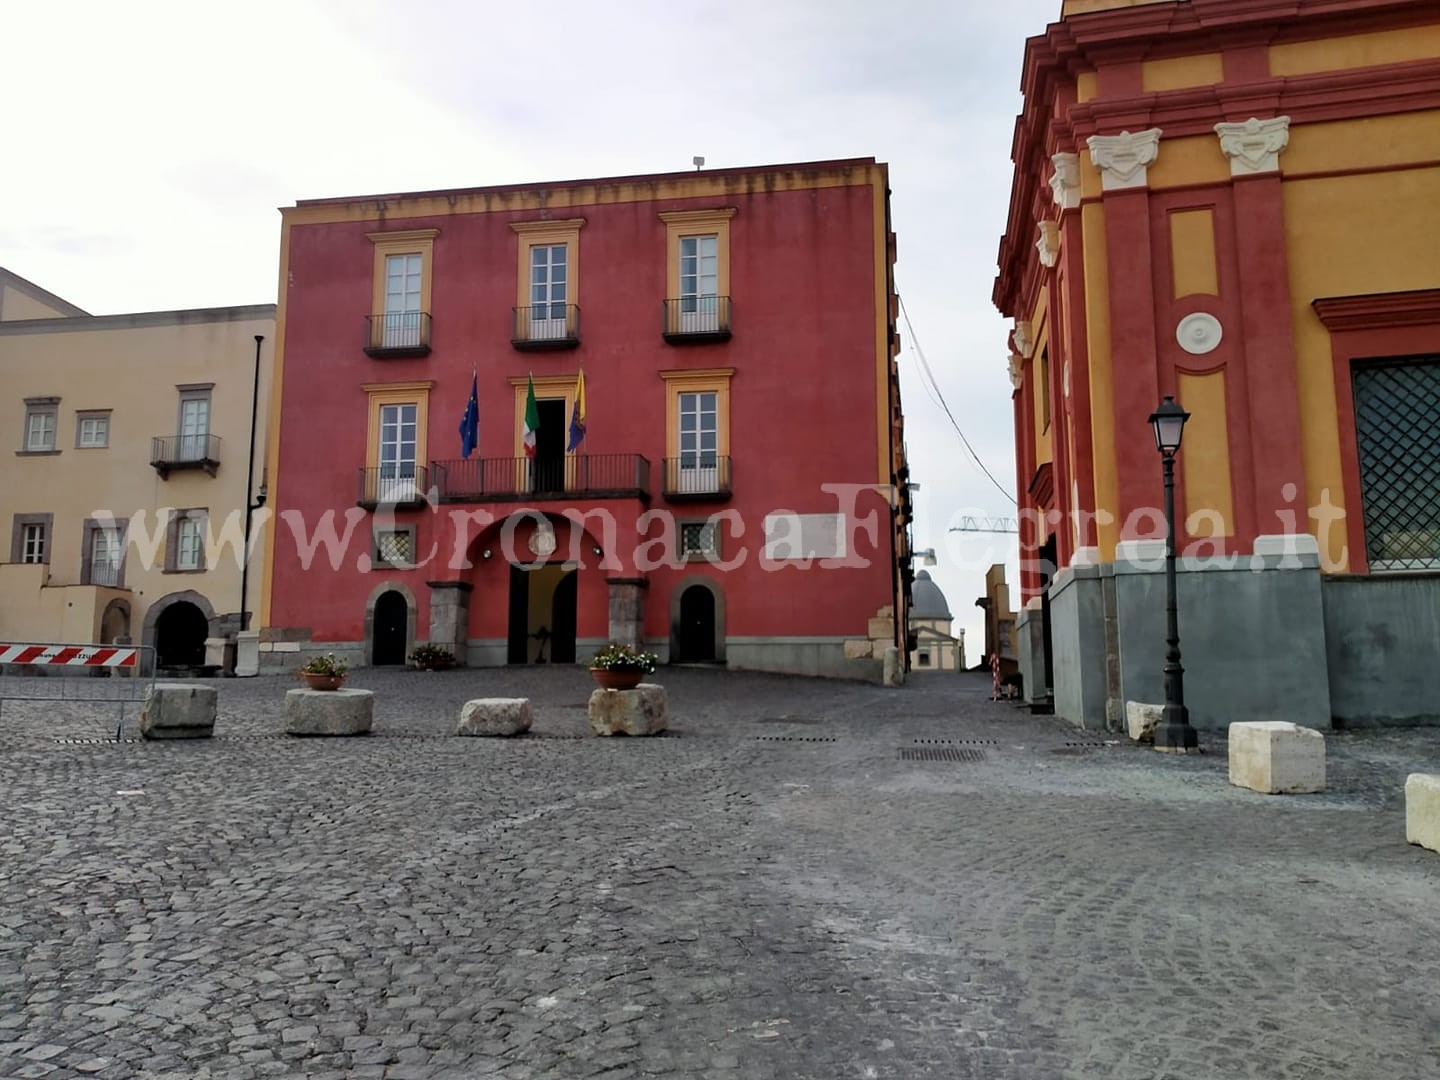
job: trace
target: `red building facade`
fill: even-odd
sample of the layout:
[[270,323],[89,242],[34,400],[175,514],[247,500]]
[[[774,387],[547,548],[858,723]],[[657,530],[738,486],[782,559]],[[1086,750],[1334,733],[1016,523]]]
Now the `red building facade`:
[[[820,674],[878,677],[886,645],[901,647],[908,579],[906,475],[895,359],[893,260],[886,166],[866,160],[303,202],[283,212],[276,386],[268,472],[271,509],[263,649],[288,662],[297,651],[342,651],[361,664],[402,663],[416,644],[431,641],[472,665],[583,661],[607,639],[646,645],[665,659]],[[475,386],[475,449],[467,456],[462,424]],[[580,403],[583,438],[572,427]]]

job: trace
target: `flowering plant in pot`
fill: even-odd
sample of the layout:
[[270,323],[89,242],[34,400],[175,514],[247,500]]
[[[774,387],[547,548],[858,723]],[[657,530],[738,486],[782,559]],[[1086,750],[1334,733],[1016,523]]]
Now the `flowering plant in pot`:
[[645,675],[653,673],[659,661],[655,654],[639,650],[631,646],[610,642],[595,655],[590,664],[590,670],[598,685],[606,689],[630,689],[638,685]]
[[410,655],[409,659],[416,669],[426,671],[447,669],[454,666],[456,659],[453,653],[449,650],[437,645],[427,643],[417,646]]
[[348,672],[348,662],[332,653],[312,657],[297,672],[311,690],[334,690],[339,688],[344,682]]

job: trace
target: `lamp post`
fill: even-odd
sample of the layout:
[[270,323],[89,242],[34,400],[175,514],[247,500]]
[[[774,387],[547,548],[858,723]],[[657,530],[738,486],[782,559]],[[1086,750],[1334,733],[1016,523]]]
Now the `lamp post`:
[[1190,724],[1183,694],[1183,669],[1180,662],[1175,555],[1174,460],[1181,444],[1184,426],[1190,415],[1168,395],[1149,418],[1163,465],[1166,530],[1166,580],[1167,626],[1164,674],[1165,702],[1161,720],[1154,733],[1154,749],[1168,753],[1195,753],[1199,750],[1197,733]]

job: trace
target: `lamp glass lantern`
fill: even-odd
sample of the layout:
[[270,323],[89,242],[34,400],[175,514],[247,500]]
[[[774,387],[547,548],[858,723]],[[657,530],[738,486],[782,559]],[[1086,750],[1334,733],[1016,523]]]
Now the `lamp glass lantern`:
[[1175,402],[1173,396],[1167,395],[1161,404],[1148,419],[1153,428],[1157,449],[1162,454],[1171,455],[1178,451],[1182,440],[1184,427],[1191,415]]

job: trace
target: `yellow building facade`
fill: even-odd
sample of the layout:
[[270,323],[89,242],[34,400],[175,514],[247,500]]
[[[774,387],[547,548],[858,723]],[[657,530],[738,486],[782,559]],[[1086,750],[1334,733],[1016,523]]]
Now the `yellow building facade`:
[[1187,670],[1200,674],[1192,710],[1202,727],[1265,717],[1328,724],[1440,718],[1414,674],[1430,665],[1382,643],[1432,639],[1439,626],[1428,576],[1440,568],[1440,504],[1436,488],[1440,402],[1440,68],[1440,6],[1431,1],[1063,0],[1060,20],[1027,43],[1022,82],[1026,100],[1014,142],[1015,177],[993,300],[1015,323],[1009,340],[1021,506],[1020,650],[1028,692],[1054,697],[1056,711],[1088,726],[1114,725],[1127,700],[1158,701],[1163,634],[1152,589],[1165,538],[1160,460],[1146,418],[1169,395],[1190,413],[1176,476],[1176,548],[1182,559],[1181,608]]
[[207,664],[205,640],[231,637],[242,628],[242,614],[259,608],[261,551],[245,568],[247,483],[261,491],[270,356],[275,324],[275,305],[94,316],[9,271],[0,271],[0,436],[9,444],[0,463],[0,642],[131,643],[156,648],[161,669],[199,669]]

